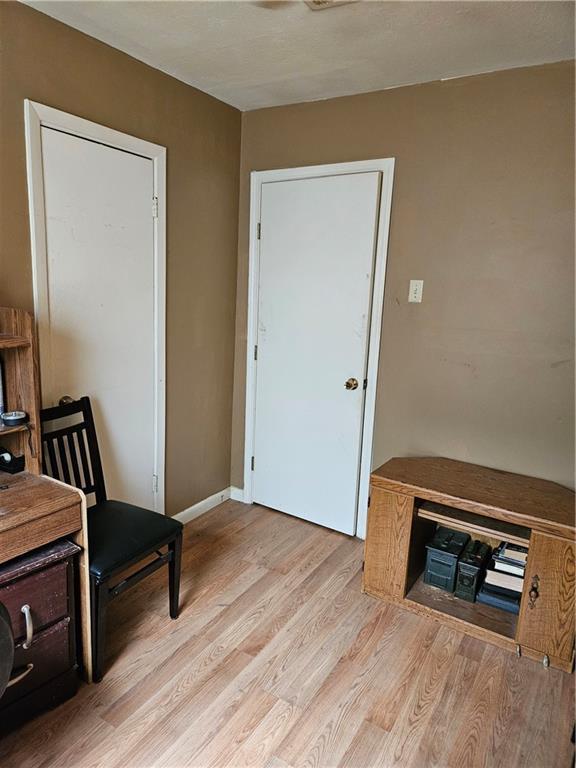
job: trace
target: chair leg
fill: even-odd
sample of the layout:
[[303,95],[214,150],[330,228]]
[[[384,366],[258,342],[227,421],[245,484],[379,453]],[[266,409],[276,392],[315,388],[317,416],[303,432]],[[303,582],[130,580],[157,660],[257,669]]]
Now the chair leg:
[[176,537],[169,545],[169,549],[171,556],[169,563],[169,593],[170,613],[171,619],[177,619],[179,614],[179,594],[180,582],[181,562],[182,536],[180,532]]
[[91,633],[92,655],[92,677],[94,682],[99,682],[102,680],[104,669],[105,648],[106,614],[109,595],[108,596],[109,589],[107,580],[99,584],[96,579],[91,577],[90,581],[91,589]]

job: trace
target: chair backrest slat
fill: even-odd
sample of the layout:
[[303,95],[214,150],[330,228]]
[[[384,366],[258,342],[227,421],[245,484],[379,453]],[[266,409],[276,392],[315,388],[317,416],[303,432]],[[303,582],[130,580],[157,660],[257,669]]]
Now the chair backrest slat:
[[[59,406],[43,409],[41,414],[43,453],[43,471],[50,476],[79,488],[86,494],[94,493],[98,504],[106,499],[106,492],[91,405],[88,397],[83,397],[78,400]],[[70,422],[71,417],[81,416],[77,423],[66,423],[62,426],[55,423],[63,420]]]
[[69,448],[69,458],[73,477],[72,484],[78,487],[82,487],[83,481],[79,471],[78,458],[75,446],[75,436],[78,436],[78,430],[72,432],[67,435],[67,440]]
[[56,479],[61,480],[59,468],[57,463],[56,458],[53,441],[51,440],[46,442],[46,447],[48,452],[48,456],[50,461],[50,469],[46,468],[48,474]]
[[78,440],[77,438],[80,461],[84,478],[84,483],[86,487],[94,488],[94,485],[87,456],[84,436],[84,432],[78,434]]
[[65,439],[64,435],[61,435],[56,438],[60,460],[63,476],[64,483],[71,484],[71,480],[69,468],[69,462],[66,450],[64,439]]

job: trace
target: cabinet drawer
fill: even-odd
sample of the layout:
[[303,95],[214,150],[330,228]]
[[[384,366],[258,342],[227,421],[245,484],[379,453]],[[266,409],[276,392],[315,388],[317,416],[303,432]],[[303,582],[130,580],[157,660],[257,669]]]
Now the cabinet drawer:
[[15,642],[18,643],[26,635],[25,617],[21,610],[22,606],[29,604],[35,633],[47,626],[68,615],[67,562],[61,562],[52,566],[16,580],[0,588],[0,601],[7,607],[11,620]]
[[12,676],[25,672],[28,665],[32,665],[32,669],[18,681],[11,685],[0,700],[0,709],[23,696],[64,672],[72,666],[74,661],[71,655],[70,632],[70,619],[66,618],[38,634],[29,649],[24,649],[20,644],[16,649]]

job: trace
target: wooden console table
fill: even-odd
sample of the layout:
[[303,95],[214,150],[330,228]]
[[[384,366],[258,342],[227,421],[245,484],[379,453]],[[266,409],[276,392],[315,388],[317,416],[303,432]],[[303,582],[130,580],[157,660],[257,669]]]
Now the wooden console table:
[[[447,459],[431,458],[393,458],[372,474],[363,581],[364,592],[399,604],[412,611],[432,617],[468,634],[566,671],[572,671],[574,663],[575,493],[555,483]],[[483,540],[494,546],[503,539],[529,547],[519,616],[486,605],[466,602],[423,582],[426,542],[432,537],[437,524],[468,532],[474,538]]]

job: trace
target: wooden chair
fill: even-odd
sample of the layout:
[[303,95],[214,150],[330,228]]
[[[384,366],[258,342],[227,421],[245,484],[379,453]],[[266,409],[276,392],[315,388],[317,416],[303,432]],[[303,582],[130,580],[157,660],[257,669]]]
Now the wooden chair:
[[[104,479],[91,406],[89,398],[83,397],[77,400],[41,410],[44,473],[81,489],[87,495],[94,494],[96,503],[88,508],[88,532],[90,569],[93,678],[96,682],[102,680],[103,672],[107,605],[110,601],[167,563],[169,572],[169,605],[171,618],[178,619],[182,534],[182,523],[149,510],[126,503],[107,499]],[[131,575],[117,582],[115,578],[128,568],[153,554],[158,555],[155,559]],[[71,417],[79,416],[80,420],[70,425]],[[66,423],[59,427],[53,423],[63,419]],[[168,547],[163,553],[158,550]]]

